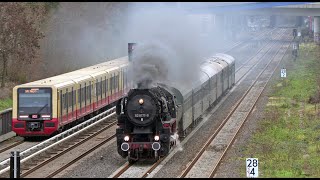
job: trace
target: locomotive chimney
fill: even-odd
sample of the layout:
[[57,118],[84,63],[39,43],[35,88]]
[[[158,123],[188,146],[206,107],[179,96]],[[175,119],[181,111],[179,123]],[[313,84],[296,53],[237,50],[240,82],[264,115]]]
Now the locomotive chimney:
[[134,48],[136,45],[136,43],[128,43],[128,59],[130,63],[132,60],[132,53],[134,49]]

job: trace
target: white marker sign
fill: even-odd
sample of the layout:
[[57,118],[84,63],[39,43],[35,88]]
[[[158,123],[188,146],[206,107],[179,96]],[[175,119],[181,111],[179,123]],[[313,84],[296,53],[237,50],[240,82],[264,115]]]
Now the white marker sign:
[[282,68],[284,69],[281,69],[281,75],[282,79],[284,77],[286,77],[286,69]]
[[253,178],[257,178],[258,176],[258,158],[246,158],[246,171],[247,177]]

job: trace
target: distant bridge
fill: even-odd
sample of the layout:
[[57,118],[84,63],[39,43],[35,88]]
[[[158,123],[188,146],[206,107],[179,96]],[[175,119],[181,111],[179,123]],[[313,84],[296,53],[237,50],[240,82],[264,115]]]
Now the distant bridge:
[[320,3],[314,2],[248,2],[250,3],[242,2],[234,2],[224,3],[206,2],[204,3],[180,3],[180,8],[184,9],[190,13],[195,14],[205,14],[209,13],[218,14],[228,14],[249,15],[276,15],[299,16],[320,16]]

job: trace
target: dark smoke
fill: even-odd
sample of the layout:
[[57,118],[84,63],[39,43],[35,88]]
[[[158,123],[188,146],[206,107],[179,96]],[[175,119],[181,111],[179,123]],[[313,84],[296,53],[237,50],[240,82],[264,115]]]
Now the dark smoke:
[[157,83],[161,83],[166,82],[173,78],[172,73],[169,69],[171,69],[173,64],[169,62],[178,60],[176,56],[173,51],[160,43],[153,42],[151,43],[143,44],[139,44],[135,47],[134,52],[132,58],[132,63],[129,67],[129,72],[131,80],[140,88],[149,88]]
[[133,64],[130,68],[131,76],[132,80],[141,88],[145,88],[160,82],[170,85],[179,83],[186,84],[192,84],[196,78],[198,79],[199,68],[202,58],[206,56],[207,52],[206,50],[211,49],[209,45],[200,41],[199,33],[189,21],[188,15],[186,13],[175,8],[155,8],[143,9],[138,5],[131,8],[128,26],[128,42],[138,43],[133,52]]

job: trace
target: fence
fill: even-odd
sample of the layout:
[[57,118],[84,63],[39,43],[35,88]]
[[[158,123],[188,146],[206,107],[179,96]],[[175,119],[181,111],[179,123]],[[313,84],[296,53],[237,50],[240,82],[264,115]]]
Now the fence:
[[10,108],[0,112],[0,136],[4,134],[8,133],[12,131],[11,124],[12,126],[12,108]]

